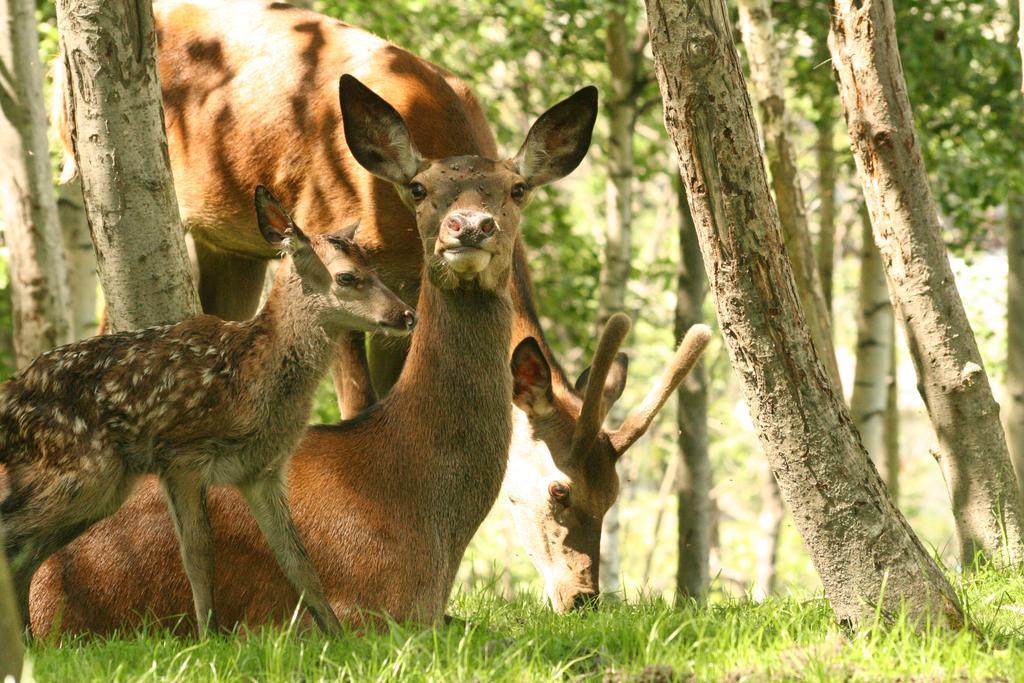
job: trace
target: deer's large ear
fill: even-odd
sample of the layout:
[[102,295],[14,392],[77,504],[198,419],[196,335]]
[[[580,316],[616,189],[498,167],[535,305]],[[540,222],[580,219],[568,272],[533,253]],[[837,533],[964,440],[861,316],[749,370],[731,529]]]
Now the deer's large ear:
[[511,364],[513,379],[513,403],[531,418],[547,415],[552,411],[554,402],[551,384],[551,374],[550,367],[534,337],[527,337],[518,344],[512,355]]
[[587,153],[597,115],[598,91],[594,86],[587,86],[551,108],[538,119],[531,128],[526,139],[514,160],[519,172],[532,188],[552,182],[569,174],[577,167]]
[[[602,392],[602,405],[606,415],[612,406],[621,396],[627,380],[629,360],[625,353],[617,353],[606,378]],[[576,391],[582,394],[585,390],[590,376],[591,368],[587,367],[581,374],[575,384]]]
[[357,162],[371,173],[383,179],[399,185],[407,184],[415,175],[422,162],[422,158],[416,149],[403,119],[391,105],[349,73],[340,78],[339,90],[344,132],[348,146]]
[[287,212],[267,188],[261,185],[255,189],[255,205],[260,232],[268,244],[292,257],[296,271],[302,280],[304,288],[308,291],[312,289],[325,290],[331,286],[331,275],[313,248],[309,239],[294,222]]

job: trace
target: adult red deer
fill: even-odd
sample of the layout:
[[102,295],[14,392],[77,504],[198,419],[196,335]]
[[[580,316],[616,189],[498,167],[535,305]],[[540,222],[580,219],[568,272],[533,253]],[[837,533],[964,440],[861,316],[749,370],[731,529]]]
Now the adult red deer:
[[[415,214],[423,260],[417,325],[407,360],[392,391],[357,419],[311,431],[298,450],[306,456],[291,469],[288,503],[323,583],[331,585],[326,601],[342,620],[357,625],[367,612],[428,623],[442,617],[465,548],[496,499],[504,474],[512,431],[513,379],[544,360],[533,337],[519,342],[508,365],[513,310],[509,284],[521,213],[535,189],[572,172],[587,153],[596,114],[596,90],[589,86],[555,106],[536,121],[517,155],[501,162],[469,154],[431,160],[420,155],[398,113],[353,76],[344,75],[340,87],[346,137],[358,162],[374,175],[392,183]],[[247,535],[250,519],[212,500],[213,529],[231,534],[217,550],[214,609],[225,624],[287,616],[295,603],[295,593],[284,588],[277,570],[261,561],[259,534]],[[114,592],[121,614],[150,611],[160,617],[182,614],[167,578],[174,575],[167,558],[152,554],[157,545],[150,528],[139,533],[139,557],[157,573],[148,579],[109,571],[96,579]],[[55,614],[71,620],[76,612],[95,620],[96,608],[76,598],[35,612],[37,634],[51,631]],[[271,589],[260,600],[246,593],[253,583]],[[622,315],[608,324],[613,330],[629,328]],[[37,586],[38,602],[55,594]]]
[[[239,318],[255,307],[266,259],[271,255],[244,219],[246,189],[262,181],[293,207],[299,224],[341,226],[360,219],[357,238],[384,280],[411,303],[417,296],[422,258],[413,215],[392,185],[365,171],[353,158],[341,128],[336,80],[341,73],[353,73],[395,107],[407,123],[413,144],[425,156],[435,158],[468,154],[497,158],[493,135],[477,103],[463,82],[445,70],[360,29],[281,3],[171,1],[155,3],[170,155],[183,219],[195,238],[204,310]],[[547,538],[552,554],[530,553],[544,577],[549,598],[559,611],[596,592],[600,521],[619,489],[614,459],[596,438],[589,455],[569,457],[571,434],[582,407],[580,394],[567,379],[546,344],[534,309],[522,243],[517,240],[512,278],[513,323],[510,350],[528,336],[537,339],[549,371],[552,408],[561,417],[557,431],[542,419],[534,437],[523,413],[517,416],[515,499],[538,516],[536,525],[518,524],[528,550]],[[369,344],[376,379],[382,389],[389,386],[406,351],[402,343],[372,337]],[[571,507],[587,517],[586,542],[574,550],[579,534],[558,533],[561,522],[577,515],[561,515],[568,497],[550,498],[552,481],[573,490]],[[366,404],[372,395],[354,372],[341,387],[347,414]],[[609,381],[608,400],[620,390],[625,368],[617,366]],[[88,534],[97,543],[115,527],[106,523]],[[358,355],[351,346],[343,366],[360,365]],[[91,572],[76,574],[76,581],[92,582]],[[136,518],[127,510],[120,519]]]

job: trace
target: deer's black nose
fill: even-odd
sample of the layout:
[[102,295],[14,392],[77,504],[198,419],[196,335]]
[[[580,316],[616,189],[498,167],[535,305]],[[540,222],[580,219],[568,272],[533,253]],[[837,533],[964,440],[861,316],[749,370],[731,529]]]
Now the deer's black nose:
[[416,323],[416,316],[414,311],[410,310],[406,310],[402,315],[402,321],[405,328],[409,330],[413,329]]

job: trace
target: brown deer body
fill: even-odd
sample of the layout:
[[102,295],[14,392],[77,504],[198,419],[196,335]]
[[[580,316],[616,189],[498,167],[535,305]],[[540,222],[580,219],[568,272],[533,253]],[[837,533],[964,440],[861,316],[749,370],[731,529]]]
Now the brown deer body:
[[336,338],[347,329],[371,330],[383,325],[406,334],[415,320],[410,309],[377,279],[355,246],[344,235],[306,238],[262,187],[257,192],[257,214],[266,240],[289,253],[263,311],[250,321],[239,323],[203,316],[168,326],[92,338],[45,353],[0,388],[0,460],[6,467],[8,493],[0,505],[6,536],[6,548],[26,621],[30,581],[39,564],[99,520],[116,511],[144,473],[159,474],[174,520],[201,630],[212,610],[212,550],[205,491],[209,485],[231,484],[239,486],[292,583],[300,589],[322,628],[338,626],[289,516],[283,478],[288,457],[301,436],[317,384],[329,367]]
[[[204,310],[229,318],[246,316],[257,299],[265,262],[272,254],[247,221],[245,187],[260,181],[272,186],[311,225],[343,225],[360,218],[356,239],[372,258],[383,279],[408,302],[416,301],[423,255],[419,245],[414,214],[392,184],[372,175],[356,162],[343,133],[335,79],[342,72],[352,72],[392,104],[406,120],[413,143],[428,158],[476,154],[495,158],[494,138],[480,108],[465,84],[447,71],[369,33],[318,14],[276,2],[224,2],[209,0],[161,0],[154,5],[160,43],[159,55],[170,154],[183,220],[195,237]],[[551,420],[539,420],[536,430],[523,412],[517,412],[508,490],[515,500],[518,533],[542,575],[552,603],[560,610],[597,590],[595,573],[580,581],[580,564],[597,565],[600,519],[615,499],[618,479],[613,459],[598,457],[570,462],[566,453],[583,398],[560,368],[547,345],[536,315],[523,246],[517,239],[512,280],[513,322],[510,349],[529,336],[538,340],[549,369],[554,413],[562,417],[556,430]],[[533,550],[550,531],[556,505],[547,505],[550,481],[569,483],[597,521],[584,558],[572,553],[551,555]],[[361,355],[344,346],[347,352],[335,374],[344,415],[351,415],[372,400],[373,392],[360,374]],[[378,389],[390,387],[406,352],[404,341],[374,338],[369,343]],[[613,372],[612,383],[625,378]],[[320,514],[333,514],[326,504]]]
[[[164,0],[153,5],[159,44],[159,67],[171,165],[183,223],[194,239],[200,296],[204,312],[239,321],[252,315],[259,299],[267,260],[275,257],[249,221],[249,193],[256,184],[267,185],[291,210],[299,225],[331,227],[359,223],[356,239],[377,270],[382,280],[409,304],[416,305],[423,257],[417,237],[415,217],[391,184],[373,176],[355,161],[343,134],[337,87],[339,75],[351,72],[392,104],[408,123],[413,142],[423,155],[436,159],[466,155],[498,158],[494,137],[480,107],[464,83],[445,70],[367,32],[328,17],[279,2],[202,0]],[[374,376],[381,394],[394,383],[408,348],[407,342],[374,334],[370,339]],[[350,416],[372,401],[373,389],[340,380],[359,353],[348,353],[335,373],[343,415]],[[55,104],[67,150],[71,150],[60,100]],[[67,155],[65,177],[73,171],[73,160]],[[516,316],[532,315],[517,303]]]
[[[422,433],[387,427],[389,413],[414,404],[390,395],[364,419],[337,426],[310,428],[290,463],[288,491],[289,504],[300,535],[310,540],[310,558],[323,584],[327,599],[343,620],[358,621],[362,610],[404,618],[432,619],[441,614],[465,545],[493,501],[502,461],[494,453],[484,462],[476,454],[461,453],[465,476],[453,476],[450,458],[428,450]],[[538,350],[514,364],[514,399],[526,409],[553,447],[526,458],[515,455],[505,483],[526,548],[545,579],[545,591],[557,611],[566,611],[596,593],[601,520],[617,491],[614,461],[643,426],[695,361],[708,338],[708,329],[700,325],[686,338],[670,367],[641,410],[618,432],[599,432],[589,450],[572,459],[571,446],[583,401],[575,401],[575,414],[544,410],[550,388],[549,366]],[[137,628],[150,616],[184,631],[188,629],[189,593],[185,575],[177,561],[173,527],[155,480],[149,479],[115,516],[102,521],[41,567],[32,586],[32,620],[37,633],[59,632],[104,634]],[[210,492],[209,509],[215,538],[217,611],[222,623],[254,625],[289,622],[298,598],[285,579],[251,515],[245,512],[237,491],[220,489]],[[412,458],[397,457],[398,449],[373,449],[382,433],[402,444]],[[608,350],[598,355],[591,376],[599,379],[609,373]],[[447,417],[458,422],[476,394],[465,396]],[[617,345],[625,324],[615,321],[605,347]],[[365,439],[367,455],[350,451],[354,442]],[[448,472],[440,488],[430,481],[438,472]],[[413,360],[427,350],[414,339]],[[425,314],[416,334],[421,335],[431,317]],[[442,404],[433,402],[422,410],[438,411]],[[411,384],[399,382],[400,391],[411,391]]]
[[[357,624],[366,612],[385,612],[396,618],[430,621],[442,616],[464,549],[496,499],[505,470],[512,426],[513,381],[508,355],[513,315],[509,285],[521,211],[535,188],[570,173],[585,156],[596,114],[596,89],[587,88],[549,110],[532,127],[517,157],[502,162],[468,155],[432,161],[421,157],[395,109],[349,75],[340,80],[346,134],[357,156],[375,174],[395,184],[416,215],[424,262],[417,326],[408,359],[393,390],[376,405],[348,423],[311,429],[299,449],[291,467],[289,495],[301,534],[318,541],[310,544],[312,560],[325,584],[332,587],[327,601],[342,618]],[[135,613],[153,612],[158,617],[180,615],[180,584],[158,554],[168,548],[158,522],[134,545],[139,554],[113,566],[104,555],[103,582],[117,599],[103,606],[113,611],[100,615],[95,601],[81,595],[89,613],[78,613],[79,595],[63,601],[60,580],[78,572],[43,570],[35,590],[33,619],[42,633],[56,624],[129,625]],[[238,512],[225,491],[210,500],[214,529],[225,536],[218,544],[217,610],[224,620],[258,621],[291,614],[295,595],[283,589],[276,568],[262,561],[268,557],[249,517]],[[93,548],[107,545],[106,524],[58,560],[89,563]],[[146,518],[155,491],[133,498],[128,527]],[[542,355],[533,339],[521,343],[512,359]],[[126,572],[142,557],[151,582]]]

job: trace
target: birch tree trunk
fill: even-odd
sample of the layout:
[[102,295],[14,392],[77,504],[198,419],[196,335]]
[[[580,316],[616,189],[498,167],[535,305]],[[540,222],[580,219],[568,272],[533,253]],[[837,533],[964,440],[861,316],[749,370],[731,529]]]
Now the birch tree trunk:
[[40,63],[38,35],[35,17],[35,3],[29,0],[0,0],[0,203],[4,209],[9,260],[16,365],[22,368],[40,353],[70,341],[69,312],[59,225],[46,134],[46,116],[42,94],[43,71]]
[[[634,171],[634,150],[633,141],[637,111],[636,92],[640,54],[634,51],[624,10],[614,7],[607,13],[606,34],[606,51],[611,80],[610,94],[606,104],[609,120],[608,155],[607,163],[605,243],[599,282],[599,305],[598,330],[603,329],[604,324],[613,313],[623,310],[631,262],[632,187]],[[619,544],[620,526],[619,506],[611,506],[603,521],[600,576],[602,592],[617,593],[621,571]]]
[[880,471],[883,471],[884,451],[884,432],[888,391],[887,382],[890,373],[893,315],[880,256],[874,244],[870,219],[862,213],[861,267],[858,300],[855,379],[850,405],[851,414],[866,449]]
[[831,97],[825,100],[828,104],[822,106],[816,126],[816,156],[819,184],[819,235],[817,247],[817,259],[819,278],[830,321],[832,317],[832,302],[835,253],[835,150],[833,145],[834,127],[834,109]]
[[1005,403],[1006,407],[1004,420],[1008,445],[1016,472],[1018,487],[1021,497],[1024,497],[1024,197],[1015,192],[1011,192],[1007,202],[1007,264],[1008,268],[1007,295],[1007,366]]
[[786,249],[792,264],[798,293],[803,306],[813,341],[828,374],[838,388],[841,384],[833,343],[828,306],[824,298],[808,227],[802,190],[797,171],[786,110],[781,60],[775,40],[769,0],[738,0],[741,29],[751,71],[751,88],[758,106],[765,149]]
[[963,613],[955,592],[887,495],[885,488],[864,450],[844,404],[817,357],[796,292],[758,146],[756,128],[731,33],[730,19],[723,0],[646,0],[657,77],[662,89],[666,126],[676,148],[723,335],[763,447],[839,622],[854,625],[874,620],[876,611],[888,618],[905,609],[912,622],[962,627]]
[[[676,597],[703,600],[707,592],[709,581],[711,468],[708,451],[707,416],[707,372],[701,360],[678,389],[677,420],[679,456],[679,468],[676,481],[678,530],[677,551]],[[706,278],[695,227],[682,185],[676,182],[680,214],[679,233],[680,258],[677,280],[677,302],[674,327],[677,344],[691,326],[704,321],[702,309],[706,293]]]
[[82,178],[84,201],[97,258],[99,274],[105,292],[109,327],[115,331],[175,322],[199,314],[200,308],[188,260],[170,171],[156,63],[156,37],[150,0],[111,2],[104,0],[57,0],[57,15],[67,88],[64,99],[76,164]]
[[95,335],[97,327],[96,259],[83,202],[80,179],[76,179],[58,187],[57,207],[63,239],[71,315],[71,339],[76,340]]
[[829,46],[863,190],[889,284],[891,300],[905,332],[918,377],[918,386],[938,438],[938,458],[949,490],[963,565],[970,566],[977,557],[1017,563],[1022,557],[1021,505],[996,403],[950,267],[934,202],[917,142],[896,40],[893,9],[890,0],[833,0]]

